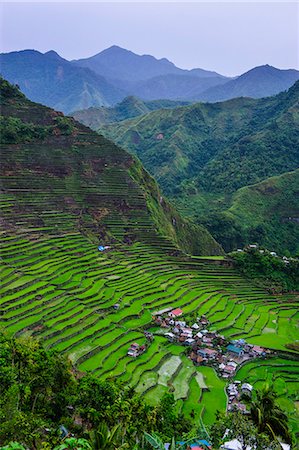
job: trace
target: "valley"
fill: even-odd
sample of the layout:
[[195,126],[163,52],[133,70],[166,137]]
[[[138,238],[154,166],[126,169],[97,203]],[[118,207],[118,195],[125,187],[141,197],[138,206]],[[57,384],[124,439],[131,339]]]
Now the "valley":
[[[191,321],[204,314],[210,322],[210,327],[229,340],[243,338],[249,343],[270,348],[275,353],[271,358],[249,362],[238,370],[234,379],[251,382],[255,387],[266,381],[276,384],[279,395],[279,401],[288,411],[293,432],[298,432],[295,388],[299,369],[297,353],[286,346],[298,340],[298,296],[294,293],[274,295],[239,275],[226,257],[222,248],[205,228],[183,219],[162,195],[156,183],[136,159],[111,142],[82,125],[46,107],[30,102],[14,87],[2,79],[1,84],[4,142],[2,146],[1,207],[1,329],[11,336],[35,336],[48,348],[69,356],[77,371],[91,373],[103,380],[119,380],[134,388],[150,404],[157,405],[164,393],[173,391],[177,410],[196,423],[213,424],[218,410],[225,411],[227,402],[225,391],[226,382],[218,376],[212,367],[195,365],[188,359],[185,347],[170,343],[153,321],[153,312],[166,308],[182,308],[184,320]],[[126,355],[133,342],[143,346],[146,342],[145,331],[153,333],[153,340],[137,359]]]

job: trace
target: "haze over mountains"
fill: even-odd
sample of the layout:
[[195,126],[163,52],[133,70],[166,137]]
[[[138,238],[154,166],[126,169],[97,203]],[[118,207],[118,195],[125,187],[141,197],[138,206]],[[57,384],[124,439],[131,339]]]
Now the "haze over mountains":
[[299,77],[299,71],[293,70],[281,70],[266,65],[257,67],[234,79],[229,78],[217,73],[201,69],[185,70],[179,68],[165,58],[159,60],[149,55],[138,56],[132,52],[116,46],[113,46],[92,57],[74,61],[67,61],[53,51],[43,54],[34,50],[27,50],[0,55],[1,74],[12,83],[18,84],[23,92],[33,101],[37,101],[67,113],[91,107],[112,106],[129,96],[136,96],[144,100],[156,100],[165,99],[185,101],[203,101],[214,102],[239,96],[260,97],[273,95],[290,87]]

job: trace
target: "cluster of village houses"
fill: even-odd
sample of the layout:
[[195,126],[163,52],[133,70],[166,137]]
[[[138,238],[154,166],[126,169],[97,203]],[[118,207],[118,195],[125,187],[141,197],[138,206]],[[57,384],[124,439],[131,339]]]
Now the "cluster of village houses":
[[127,355],[133,357],[137,357],[139,356],[146,351],[147,348],[149,343],[153,341],[153,334],[149,332],[145,331],[144,334],[147,342],[146,343],[146,344],[141,345],[137,343],[135,343],[131,344],[127,352]]
[[247,410],[246,405],[240,401],[244,397],[250,398],[252,394],[253,388],[252,384],[247,383],[243,383],[243,384],[239,381],[235,380],[229,384],[226,388],[227,395],[228,399],[227,408],[228,411],[240,411],[245,414],[250,413]]
[[234,376],[237,369],[240,364],[252,358],[261,357],[265,357],[270,351],[262,347],[246,343],[244,339],[229,341],[223,336],[214,331],[209,331],[209,320],[204,316],[198,317],[195,322],[190,327],[185,321],[178,318],[184,313],[180,308],[172,310],[165,309],[154,314],[153,318],[156,324],[167,330],[165,334],[169,341],[190,347],[189,357],[195,365],[208,365],[213,367],[222,378],[229,378]]
[[292,261],[295,261],[296,259],[297,258],[293,258],[284,256],[281,258],[278,256],[276,252],[267,250],[268,249],[261,249],[258,244],[250,244],[248,245],[242,249],[238,248],[237,251],[238,253],[249,252],[257,251],[262,254],[267,254],[273,256],[271,257],[280,258],[285,264],[289,264],[291,260]]

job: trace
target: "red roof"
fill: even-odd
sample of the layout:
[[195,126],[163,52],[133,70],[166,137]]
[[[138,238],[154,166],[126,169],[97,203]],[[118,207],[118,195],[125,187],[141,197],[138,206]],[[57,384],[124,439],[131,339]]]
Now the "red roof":
[[172,311],[171,312],[172,315],[179,316],[183,314],[183,311],[180,309],[178,308]]
[[257,353],[263,353],[265,351],[264,348],[263,348],[259,346],[255,346],[251,349]]
[[224,370],[228,372],[232,372],[236,370],[235,369],[233,366],[227,365],[224,367]]
[[206,353],[212,355],[212,354],[216,354],[218,352],[216,350],[210,349],[208,348],[206,348],[204,349]]

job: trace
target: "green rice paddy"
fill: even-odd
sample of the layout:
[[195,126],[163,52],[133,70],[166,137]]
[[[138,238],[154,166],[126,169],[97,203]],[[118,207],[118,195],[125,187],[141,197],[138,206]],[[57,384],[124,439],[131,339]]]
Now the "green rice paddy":
[[[158,332],[146,352],[137,358],[127,357],[127,350],[132,342],[145,343],[144,330],[152,328],[152,312],[168,307],[181,307],[189,320],[201,314],[206,314],[212,324],[211,328],[230,338],[244,338],[250,342],[279,350],[286,350],[285,344],[294,341],[298,335],[298,301],[294,295],[272,296],[241,278],[231,269],[196,258],[186,258],[167,255],[161,240],[158,245],[136,243],[130,246],[115,246],[111,252],[102,254],[92,242],[78,232],[71,232],[63,235],[49,236],[35,234],[14,236],[2,233],[1,308],[0,325],[5,331],[16,334],[27,333],[38,337],[44,341],[46,346],[55,348],[69,355],[80,370],[92,372],[103,378],[114,377],[129,383],[151,403],[157,403],[163,394],[168,391],[173,392],[181,412],[210,423],[214,420],[216,411],[226,409],[225,384],[210,367],[195,367],[185,355],[184,347],[168,343],[165,337]],[[295,402],[294,382],[299,369],[298,363],[276,359],[249,363],[239,370],[237,377],[258,385],[264,380],[273,380],[281,395],[280,402],[290,412],[294,412]],[[120,305],[119,309],[112,308],[115,303]]]

